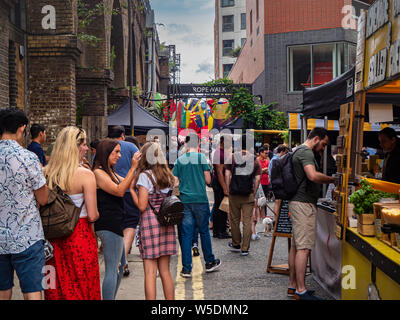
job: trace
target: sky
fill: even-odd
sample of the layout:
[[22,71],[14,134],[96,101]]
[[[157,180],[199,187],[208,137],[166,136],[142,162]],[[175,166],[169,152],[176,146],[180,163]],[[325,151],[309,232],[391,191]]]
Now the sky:
[[150,0],[151,6],[155,13],[155,17],[156,23],[165,24],[157,26],[160,42],[164,42],[168,45],[172,44],[176,44],[176,53],[181,54],[181,83],[203,83],[214,79],[214,34],[215,0]]

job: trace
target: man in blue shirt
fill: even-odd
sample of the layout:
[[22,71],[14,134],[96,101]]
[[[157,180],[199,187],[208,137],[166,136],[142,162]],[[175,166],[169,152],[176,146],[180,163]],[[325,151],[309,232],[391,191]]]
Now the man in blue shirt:
[[[135,144],[125,141],[125,128],[122,126],[114,126],[109,129],[108,137],[112,139],[118,140],[121,146],[121,157],[115,166],[115,172],[124,179],[131,167],[131,161],[133,156],[138,150]],[[135,230],[139,222],[140,216],[140,212],[133,201],[128,188],[128,189],[124,196],[125,215],[123,225],[123,230],[125,246],[125,255],[127,256],[130,252],[135,235]],[[124,277],[129,275],[128,265],[126,261],[124,269]]]
[[185,142],[185,148],[188,151],[178,158],[174,167],[173,173],[179,180],[180,199],[184,205],[184,218],[179,228],[181,232],[181,238],[182,260],[183,269],[180,273],[182,277],[191,277],[192,263],[192,238],[196,226],[199,230],[204,258],[206,262],[206,272],[211,272],[217,269],[221,264],[220,259],[215,259],[212,249],[211,238],[209,228],[210,209],[206,189],[206,185],[211,183],[210,167],[204,154],[198,153],[198,136],[194,133],[187,135]]
[[46,131],[44,126],[40,124],[33,124],[31,127],[30,131],[32,140],[31,144],[29,145],[27,149],[37,155],[42,166],[46,166],[47,162],[46,161],[46,157],[41,145],[46,141]]

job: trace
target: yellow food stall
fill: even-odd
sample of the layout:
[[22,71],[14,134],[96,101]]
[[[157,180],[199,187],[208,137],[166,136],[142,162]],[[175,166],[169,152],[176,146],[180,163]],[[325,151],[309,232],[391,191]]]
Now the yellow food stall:
[[[342,106],[339,122],[340,128],[339,138],[338,175],[339,183],[336,192],[336,224],[335,231],[336,237],[342,241],[342,277],[341,300],[358,299],[400,299],[400,225],[397,229],[397,223],[400,211],[400,205],[397,199],[386,204],[383,199],[374,203],[374,212],[365,215],[358,212],[356,226],[352,222],[353,213],[349,198],[358,188],[359,183],[363,180],[363,172],[361,148],[363,147],[363,132],[366,127],[365,120],[368,115],[371,123],[372,112],[382,118],[378,121],[384,126],[389,126],[393,121],[388,110],[399,107],[389,100],[366,106],[366,94],[389,94],[394,96],[400,93],[400,0],[376,0],[367,12],[363,12],[359,19],[356,69],[355,74],[355,101]],[[367,179],[374,190],[399,195],[400,185],[375,179]]]

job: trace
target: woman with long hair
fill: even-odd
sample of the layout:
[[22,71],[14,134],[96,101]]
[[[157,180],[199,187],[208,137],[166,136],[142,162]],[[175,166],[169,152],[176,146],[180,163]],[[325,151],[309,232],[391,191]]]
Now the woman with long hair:
[[44,170],[48,188],[53,189],[58,187],[70,196],[76,206],[82,208],[79,221],[72,234],[65,238],[50,240],[54,250],[54,257],[46,263],[54,267],[56,276],[55,287],[45,290],[45,299],[50,300],[101,300],[100,280],[97,245],[91,225],[100,216],[97,210],[96,189],[96,181],[93,172],[80,166],[79,147],[86,142],[86,134],[84,130],[70,126],[63,129],[57,137],[50,160]]
[[135,153],[131,163],[131,167],[124,179],[115,173],[114,167],[121,156],[121,147],[118,141],[111,139],[105,139],[98,144],[96,151],[96,155],[93,170],[96,178],[97,186],[97,203],[100,216],[95,225],[95,230],[103,245],[103,249],[105,266],[105,277],[103,281],[102,292],[104,300],[115,300],[123,273],[123,269],[126,263],[124,245],[123,230],[124,206],[123,197],[133,180],[140,157],[140,152]]
[[152,208],[158,211],[165,196],[173,187],[175,183],[175,178],[169,168],[159,143],[151,142],[145,144],[141,150],[142,155],[139,164],[135,179],[130,187],[130,191],[134,202],[141,212],[139,228],[139,248],[144,267],[145,279],[145,294],[146,300],[156,300],[156,278],[158,269],[162,282],[165,300],[174,300],[175,296],[174,291],[174,282],[170,270],[170,256],[177,254],[176,234],[174,226],[165,227],[160,225]]

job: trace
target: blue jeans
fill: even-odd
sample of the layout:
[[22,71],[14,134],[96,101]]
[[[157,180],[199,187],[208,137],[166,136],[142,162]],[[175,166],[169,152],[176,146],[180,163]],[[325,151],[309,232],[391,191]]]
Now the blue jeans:
[[208,203],[202,203],[188,204],[184,203],[184,217],[181,226],[181,240],[182,260],[183,270],[192,271],[192,244],[195,226],[199,231],[204,259],[207,263],[211,263],[215,261],[215,258],[212,249],[211,238],[209,230],[209,225],[210,211]]
[[[122,277],[123,273],[123,269],[126,263],[125,251],[124,246],[124,238],[118,235],[113,232],[105,230],[101,230],[96,232],[101,241],[103,245],[103,249],[105,266],[105,276],[103,282],[102,288],[102,292],[103,300],[115,300],[116,296]],[[120,266],[117,265],[120,263]]]

